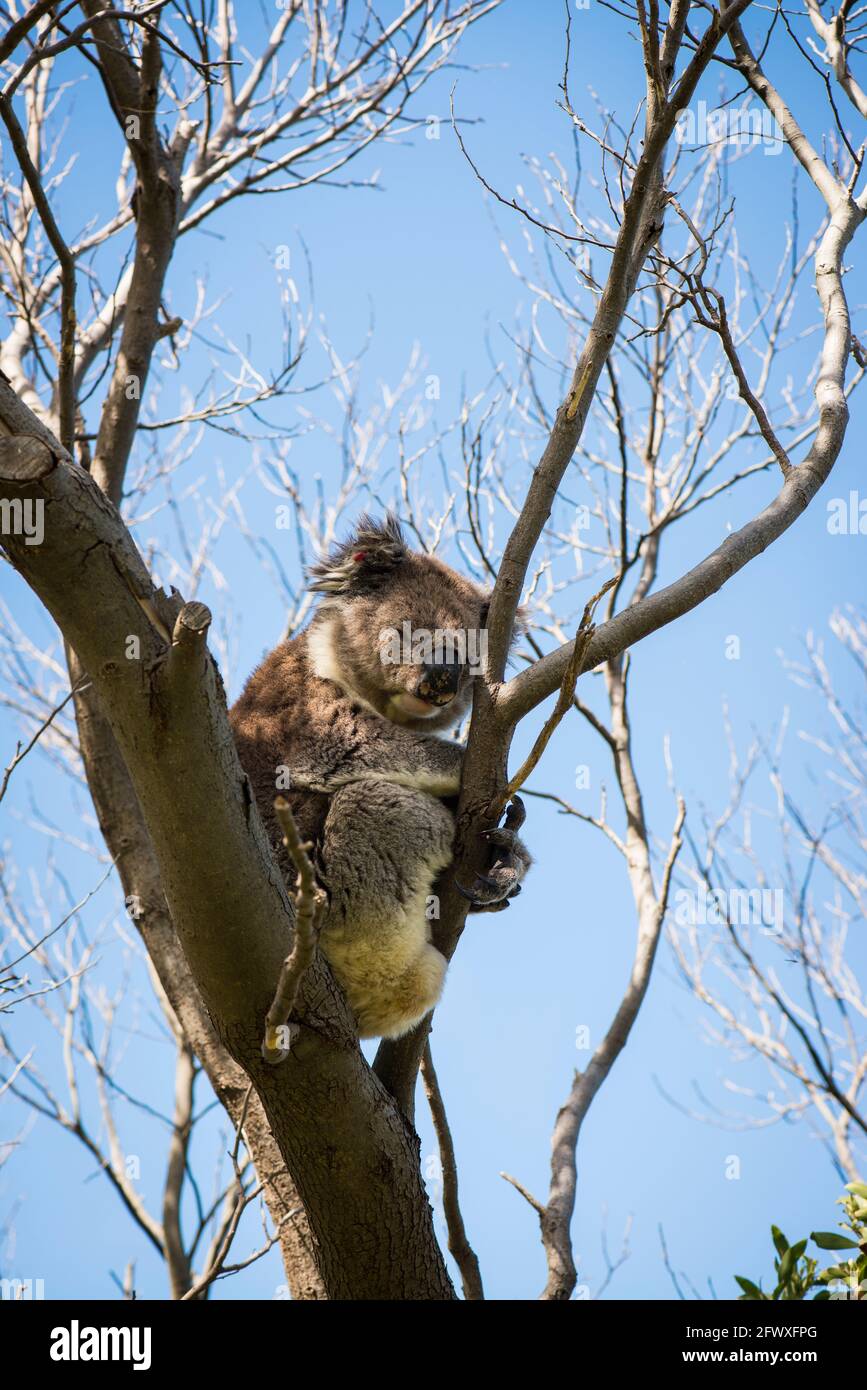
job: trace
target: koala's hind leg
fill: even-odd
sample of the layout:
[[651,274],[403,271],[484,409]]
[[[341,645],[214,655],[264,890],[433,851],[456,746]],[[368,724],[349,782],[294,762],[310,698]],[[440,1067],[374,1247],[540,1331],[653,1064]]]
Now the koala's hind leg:
[[447,962],[430,942],[430,924],[425,913],[435,878],[451,859],[454,824],[453,816],[440,800],[424,792],[369,778],[357,781],[334,793],[325,824],[321,854],[323,879],[330,901],[319,942],[355,1013],[361,1037],[398,1036],[407,1031],[435,1005],[441,994]]

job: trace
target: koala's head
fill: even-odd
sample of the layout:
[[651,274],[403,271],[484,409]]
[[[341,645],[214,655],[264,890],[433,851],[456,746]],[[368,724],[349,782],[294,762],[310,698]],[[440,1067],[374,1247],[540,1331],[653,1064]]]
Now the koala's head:
[[349,693],[391,721],[417,729],[442,729],[454,723],[467,711],[471,699],[473,675],[481,673],[486,654],[488,594],[436,558],[409,550],[397,519],[390,513],[383,523],[363,515],[350,538],[310,570],[311,589],[326,596],[308,633],[308,649],[316,673],[341,685]]

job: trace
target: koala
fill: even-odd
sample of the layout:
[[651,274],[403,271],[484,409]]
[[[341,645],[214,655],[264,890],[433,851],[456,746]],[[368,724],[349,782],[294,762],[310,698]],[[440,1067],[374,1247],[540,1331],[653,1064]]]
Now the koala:
[[[483,590],[434,557],[411,551],[394,515],[381,522],[362,516],[350,537],[310,570],[310,589],[323,596],[307,629],[274,649],[252,675],[229,715],[240,757],[284,871],[291,873],[272,803],[280,791],[289,802],[302,839],[312,843],[316,872],[327,898],[319,944],[356,1017],[360,1037],[396,1037],[410,1030],[440,999],[448,962],[431,942],[429,915],[435,881],[451,860],[464,748],[453,738],[440,736],[466,715],[472,695],[473,659],[479,660],[489,598]],[[486,832],[492,862],[467,890],[473,911],[500,911],[519,890],[531,858],[515,832],[524,815],[516,798],[502,827]]]

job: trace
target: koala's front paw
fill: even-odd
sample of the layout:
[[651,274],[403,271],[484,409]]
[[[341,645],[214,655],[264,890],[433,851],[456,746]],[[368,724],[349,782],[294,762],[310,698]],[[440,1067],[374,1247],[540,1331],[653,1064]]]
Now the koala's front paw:
[[526,811],[522,800],[516,795],[509,804],[503,826],[482,832],[491,854],[491,861],[486,871],[477,875],[471,888],[467,889],[457,882],[455,886],[462,895],[470,901],[470,912],[500,912],[509,906],[509,899],[516,897],[521,891],[521,882],[532,863],[530,854],[516,833],[526,818]]

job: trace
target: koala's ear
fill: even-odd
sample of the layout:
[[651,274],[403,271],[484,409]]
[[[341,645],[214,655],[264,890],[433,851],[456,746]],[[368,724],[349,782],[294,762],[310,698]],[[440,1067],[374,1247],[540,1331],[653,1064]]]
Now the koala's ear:
[[[519,606],[516,612],[510,644],[512,647],[519,637],[526,635],[530,625],[530,618],[529,609],[524,606]],[[490,593],[484,597],[480,613],[480,628],[487,628],[490,605]]]
[[382,523],[366,514],[360,518],[351,536],[333,549],[328,556],[309,568],[309,588],[314,592],[335,595],[358,593],[374,588],[385,578],[394,572],[407,556],[408,550],[398,519],[393,513],[388,513]]

